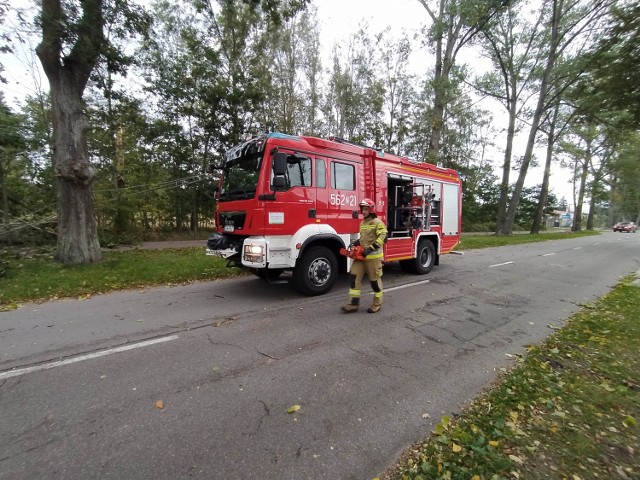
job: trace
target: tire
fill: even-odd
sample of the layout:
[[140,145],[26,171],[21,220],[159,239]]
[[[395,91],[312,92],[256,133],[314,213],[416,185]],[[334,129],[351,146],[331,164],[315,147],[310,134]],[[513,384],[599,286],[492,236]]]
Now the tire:
[[335,282],[338,272],[338,263],[335,254],[328,248],[321,246],[313,246],[306,251],[298,261],[293,272],[293,285],[296,290],[305,295],[310,296],[314,296],[321,295],[329,291]]
[[416,256],[414,260],[415,268],[415,273],[422,275],[429,273],[434,265],[436,256],[434,244],[428,240],[422,240],[418,245]]

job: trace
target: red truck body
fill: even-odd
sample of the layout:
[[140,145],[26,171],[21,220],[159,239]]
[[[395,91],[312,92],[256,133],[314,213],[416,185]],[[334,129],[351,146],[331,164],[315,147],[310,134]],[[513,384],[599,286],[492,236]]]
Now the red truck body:
[[293,271],[293,286],[306,295],[317,295],[327,292],[333,284],[339,271],[347,271],[349,260],[338,252],[356,238],[360,222],[358,205],[363,198],[372,198],[376,205],[376,214],[388,227],[388,239],[384,247],[384,262],[399,261],[403,268],[418,273],[427,273],[439,260],[441,254],[449,253],[459,242],[461,229],[461,181],[456,171],[412,160],[337,139],[328,139],[272,133],[249,141],[227,151],[218,191],[216,217],[217,233],[209,240],[207,254],[227,258],[233,265],[251,270],[259,276],[268,279],[277,278],[283,271]]

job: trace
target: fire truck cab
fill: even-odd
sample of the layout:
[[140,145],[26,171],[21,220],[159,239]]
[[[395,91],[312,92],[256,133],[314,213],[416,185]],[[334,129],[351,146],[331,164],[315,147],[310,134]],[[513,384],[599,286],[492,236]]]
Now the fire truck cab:
[[388,238],[384,248],[384,263],[398,261],[405,270],[421,274],[428,273],[439,261],[441,254],[449,253],[459,241],[461,228],[461,184],[457,171],[415,161],[334,138],[327,139],[271,133],[248,141],[231,149],[226,153],[217,193],[216,230],[207,243],[207,254],[228,259],[229,265],[247,269],[267,280],[273,280],[286,271],[292,271],[292,284],[299,292],[310,296],[323,294],[331,289],[339,272],[347,272],[350,259],[338,253],[357,238],[359,226],[359,202],[366,197],[374,200],[378,217],[387,225]]

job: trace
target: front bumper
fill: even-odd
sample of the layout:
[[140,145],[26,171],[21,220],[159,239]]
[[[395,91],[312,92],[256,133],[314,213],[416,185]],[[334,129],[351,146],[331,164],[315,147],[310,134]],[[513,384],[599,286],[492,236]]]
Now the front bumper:
[[211,256],[215,256],[227,259],[239,253],[233,248],[227,248],[229,249],[220,250],[216,250],[206,249],[206,255]]

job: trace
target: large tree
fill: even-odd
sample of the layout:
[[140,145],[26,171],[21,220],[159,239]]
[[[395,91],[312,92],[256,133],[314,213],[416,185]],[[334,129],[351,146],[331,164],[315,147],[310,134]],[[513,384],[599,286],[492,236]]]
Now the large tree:
[[[579,51],[597,28],[598,20],[606,8],[608,0],[598,0],[584,3],[580,0],[551,0],[542,7],[548,9],[549,28],[547,44],[542,47],[546,53],[546,58],[541,72],[536,104],[531,119],[529,132],[524,155],[519,169],[519,173],[510,198],[504,221],[497,234],[506,235],[511,235],[514,227],[515,218],[528,170],[533,158],[535,143],[544,114],[555,104],[550,101],[551,94],[558,96],[553,88],[554,82],[554,76],[558,71],[561,60],[570,48],[574,48]],[[577,80],[578,73],[574,72],[573,76],[566,80],[565,84],[570,83]]]
[[89,126],[83,95],[92,72],[101,59],[109,56],[111,68],[117,68],[120,56],[105,34],[105,25],[119,24],[123,28],[115,30],[121,35],[140,29],[145,25],[144,18],[124,1],[117,0],[112,4],[107,4],[102,0],[84,0],[79,2],[55,0],[42,0],[40,18],[43,39],[35,49],[50,84],[52,111],[53,149],[54,174],[56,179],[58,222],[58,237],[55,259],[67,265],[99,262],[102,256],[98,239],[91,186],[95,175],[89,157],[87,145],[87,134]]
[[[104,21],[102,0],[90,0],[81,5],[81,18],[75,22],[67,6],[63,6],[60,0],[43,0],[41,17],[42,27],[42,40],[36,50],[50,84],[53,113],[53,159],[57,186],[58,206],[58,240],[55,258],[65,264],[91,263],[102,259],[98,240],[91,187],[94,177],[94,171],[89,160],[87,146],[87,132],[89,124],[84,105],[83,94],[91,73],[107,43],[103,33]],[[70,32],[68,26],[76,27]]]
[[418,0],[426,10],[432,22],[431,26],[426,35],[426,41],[433,48],[435,55],[435,65],[432,83],[433,91],[433,107],[431,111],[431,122],[429,135],[428,158],[433,163],[437,163],[447,106],[455,99],[455,90],[452,86],[452,77],[457,60],[457,55],[462,48],[470,43],[479,32],[488,25],[490,21],[504,6],[508,4],[510,0]]
[[485,53],[491,61],[495,70],[484,75],[476,81],[475,88],[482,94],[498,100],[506,110],[507,116],[506,138],[504,152],[496,228],[496,232],[500,231],[505,221],[509,192],[509,181],[512,168],[513,150],[516,133],[519,129],[518,120],[522,121],[522,116],[525,105],[522,98],[529,95],[528,86],[532,83],[542,58],[535,44],[540,34],[544,15],[542,11],[537,15],[530,13],[530,6],[518,2],[508,6],[503,14],[497,16],[483,29],[482,36]]

